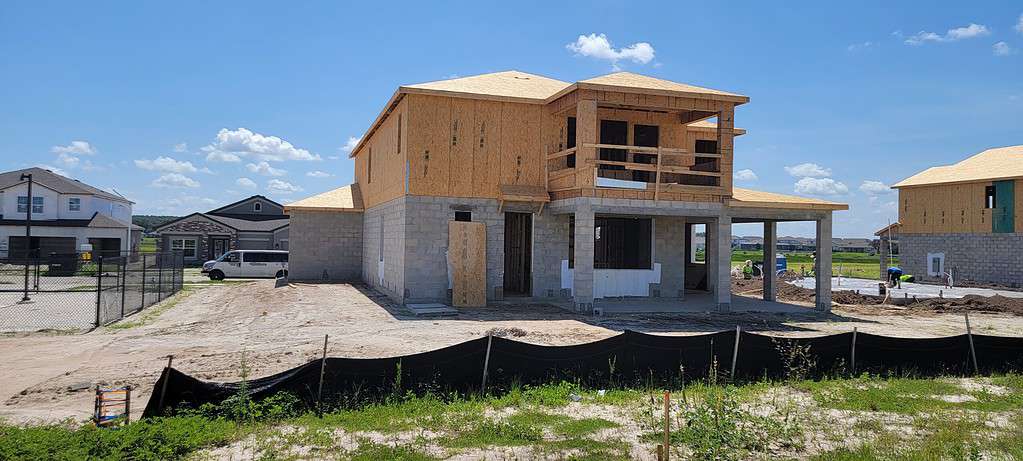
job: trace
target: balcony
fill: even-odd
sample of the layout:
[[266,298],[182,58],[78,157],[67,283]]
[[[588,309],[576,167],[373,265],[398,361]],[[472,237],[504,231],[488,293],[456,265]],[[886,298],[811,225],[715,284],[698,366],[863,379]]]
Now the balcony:
[[599,190],[628,190],[645,192],[640,198],[661,199],[662,193],[671,192],[703,194],[719,194],[721,189],[721,153],[691,153],[685,149],[677,148],[589,143],[583,143],[582,147],[596,150],[596,157],[576,163],[576,154],[579,149],[575,147],[549,154],[547,158],[548,192],[557,192],[592,187]]

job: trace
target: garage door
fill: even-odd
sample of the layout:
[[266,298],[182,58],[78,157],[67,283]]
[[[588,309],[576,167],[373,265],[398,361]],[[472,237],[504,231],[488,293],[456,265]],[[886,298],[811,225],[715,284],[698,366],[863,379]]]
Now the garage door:
[[28,248],[39,251],[37,253],[44,256],[52,253],[63,254],[72,254],[76,252],[76,239],[73,237],[31,237],[31,247],[26,246],[26,237],[22,236],[9,236],[9,253],[10,257],[23,257]]
[[273,249],[269,239],[239,239],[238,244],[238,249],[245,250],[258,250]]

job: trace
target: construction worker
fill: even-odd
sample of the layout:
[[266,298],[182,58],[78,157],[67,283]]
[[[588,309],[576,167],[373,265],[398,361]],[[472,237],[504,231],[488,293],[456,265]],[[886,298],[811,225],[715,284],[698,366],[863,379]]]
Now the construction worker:
[[892,266],[887,269],[888,282],[890,288],[901,288],[901,278],[903,274],[902,269],[896,266]]
[[746,260],[744,266],[742,270],[743,278],[747,280],[752,279],[753,275],[753,268],[751,260]]

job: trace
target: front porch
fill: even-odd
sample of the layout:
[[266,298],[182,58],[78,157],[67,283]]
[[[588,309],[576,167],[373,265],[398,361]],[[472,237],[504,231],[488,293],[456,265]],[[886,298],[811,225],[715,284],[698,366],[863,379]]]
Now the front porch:
[[[831,215],[833,210],[844,208],[840,204],[737,189],[735,197],[727,203],[665,201],[579,197],[550,202],[549,213],[570,215],[570,261],[564,261],[561,273],[561,288],[572,300],[564,306],[580,312],[662,312],[753,311],[789,312],[801,307],[776,303],[778,282],[774,268],[778,222],[811,221],[816,223],[817,265],[829,273],[831,265]],[[753,303],[749,297],[733,297],[731,291],[731,233],[733,223],[761,223],[763,227],[765,264],[762,303]],[[820,277],[816,284],[816,310],[829,312],[831,305],[830,277]],[[697,226],[705,227],[703,259],[698,257],[700,237],[696,232]]]

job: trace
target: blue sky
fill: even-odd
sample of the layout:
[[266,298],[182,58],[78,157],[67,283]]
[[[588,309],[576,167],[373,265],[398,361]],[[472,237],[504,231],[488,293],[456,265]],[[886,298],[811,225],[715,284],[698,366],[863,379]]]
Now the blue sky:
[[[932,165],[952,163],[989,147],[1023,144],[1023,8],[1019,2],[966,2],[947,7],[921,1],[892,6],[889,1],[837,7],[819,2],[785,2],[785,9],[758,1],[746,4],[599,2],[588,5],[548,2],[503,4],[428,2],[301,2],[294,4],[250,2],[5,2],[0,5],[0,147],[0,170],[47,164],[95,186],[115,189],[137,202],[136,213],[186,214],[259,192],[285,202],[350,183],[353,169],[343,150],[350,137],[359,137],[398,85],[512,69],[573,81],[611,72],[611,67],[748,95],[752,101],[738,109],[735,123],[750,132],[736,141],[736,170],[751,169],[736,185],[784,193],[801,193],[849,203],[852,210],[835,214],[836,236],[865,236],[895,217],[894,196],[883,187]],[[813,235],[808,224],[784,224],[780,233]],[[582,55],[568,48],[582,36],[588,47]],[[738,225],[735,234],[755,234],[755,228]],[[611,48],[602,48],[601,33]]]

